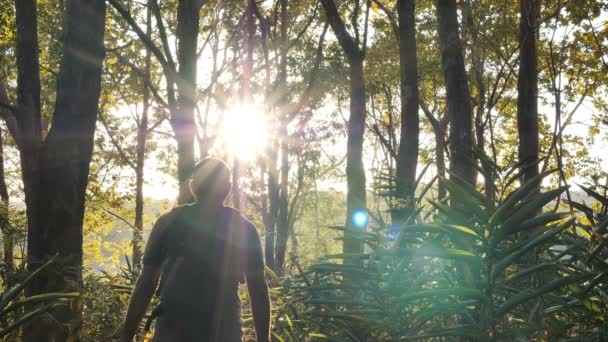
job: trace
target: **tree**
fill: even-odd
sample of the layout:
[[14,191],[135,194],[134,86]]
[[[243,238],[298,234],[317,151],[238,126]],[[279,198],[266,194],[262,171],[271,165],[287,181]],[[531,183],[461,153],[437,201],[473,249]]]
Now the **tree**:
[[320,0],[325,12],[327,21],[332,29],[349,63],[350,89],[350,115],[348,124],[346,173],[347,179],[347,205],[346,230],[343,248],[345,253],[362,251],[362,244],[351,237],[347,231],[357,229],[352,221],[353,214],[358,210],[366,210],[366,178],[362,159],[366,112],[366,87],[363,70],[367,40],[367,18],[369,11],[369,3],[366,12],[365,28],[362,41],[359,33],[358,20],[360,9],[360,2],[356,0],[353,16],[353,28],[355,32],[354,37],[348,32],[344,23],[333,0]]
[[[82,230],[85,194],[92,151],[100,88],[102,62],[104,57],[105,2],[101,0],[88,1],[68,0],[65,9],[61,67],[58,75],[55,108],[50,129],[44,137],[42,124],[40,95],[41,91],[36,0],[16,0],[17,41],[16,48],[18,74],[17,81],[17,109],[14,116],[17,122],[16,128],[11,132],[17,142],[20,154],[28,222],[28,266],[32,271],[51,256],[60,255],[61,266],[48,271],[32,282],[28,289],[28,296],[51,291],[71,291],[78,290],[82,281]],[[25,341],[44,341],[65,340],[74,327],[67,329],[47,320],[34,320],[24,332]],[[80,313],[79,306],[57,308],[53,313],[59,323],[76,323]]]
[[441,53],[442,67],[446,85],[447,111],[450,125],[449,144],[451,149],[450,160],[450,171],[455,175],[474,185],[476,181],[474,177],[476,173],[473,151],[474,139],[472,131],[472,109],[470,95],[459,33],[456,0],[437,0],[437,6],[439,42]]
[[419,128],[419,117],[418,113],[419,101],[417,57],[415,15],[415,0],[398,0],[397,6],[399,19],[399,56],[401,87],[401,127],[399,149],[396,168],[397,178],[396,190],[399,197],[406,201],[405,208],[411,207],[413,202],[414,188],[416,177],[416,169],[418,162]]
[[[153,12],[158,30],[158,35],[161,41],[162,50],[150,39],[146,35],[128,10],[117,0],[109,0],[109,2],[129,24],[133,30],[159,62],[165,76],[167,103],[170,113],[170,120],[177,146],[177,176],[179,184],[178,204],[190,203],[193,199],[188,186],[188,182],[195,162],[194,144],[196,133],[194,114],[196,106],[196,83],[198,51],[197,46],[199,31],[200,12],[202,5],[202,0],[179,0],[177,11],[177,30],[175,34],[177,41],[177,67],[173,57],[160,8],[157,0],[150,0],[149,4]],[[177,84],[177,95],[175,88]]]
[[520,46],[519,69],[517,87],[518,92],[517,111],[517,123],[519,140],[518,149],[519,161],[521,165],[523,183],[528,183],[538,175],[539,138],[538,115],[538,107],[537,100],[538,96],[537,45],[536,47],[537,33],[538,3],[537,0],[520,0],[520,29],[519,38]]

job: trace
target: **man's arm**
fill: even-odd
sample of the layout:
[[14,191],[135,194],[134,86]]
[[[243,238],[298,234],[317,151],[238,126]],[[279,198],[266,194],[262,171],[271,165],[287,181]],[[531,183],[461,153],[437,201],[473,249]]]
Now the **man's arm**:
[[143,267],[141,275],[138,279],[133,292],[131,296],[124,325],[120,339],[121,342],[131,342],[137,331],[138,326],[143,318],[156,289],[161,271],[161,266],[165,258],[166,250],[164,235],[169,221],[168,215],[163,215],[157,221],[153,227],[146,246],[143,257]]
[[131,296],[120,341],[123,342],[131,342],[136,334],[139,324],[143,318],[156,288],[157,286],[160,274],[160,267],[154,266],[144,265],[142,272],[137,282],[134,290]]
[[267,285],[265,280],[264,263],[260,239],[255,227],[251,227],[250,238],[248,242],[249,251],[248,255],[247,266],[245,274],[251,305],[252,313],[256,332],[257,342],[270,342],[270,333],[271,311]]

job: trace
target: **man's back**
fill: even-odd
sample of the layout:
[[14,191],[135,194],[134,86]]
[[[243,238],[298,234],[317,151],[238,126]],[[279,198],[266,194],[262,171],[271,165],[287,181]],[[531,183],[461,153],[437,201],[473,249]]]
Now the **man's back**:
[[160,290],[161,306],[156,327],[155,341],[241,341],[241,319],[240,302],[238,296],[238,285],[254,258],[255,248],[259,248],[259,239],[253,225],[242,217],[236,210],[225,207],[218,212],[202,215],[198,206],[192,205],[184,205],[176,208],[161,219],[166,223],[151,234],[144,256],[144,264],[161,265],[162,270]]

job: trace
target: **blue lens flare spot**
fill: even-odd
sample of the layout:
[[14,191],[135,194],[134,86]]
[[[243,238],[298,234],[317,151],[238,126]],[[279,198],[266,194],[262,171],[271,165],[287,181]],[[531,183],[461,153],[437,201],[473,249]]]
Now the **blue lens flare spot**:
[[369,216],[366,210],[362,209],[357,209],[352,215],[352,219],[351,217],[352,223],[353,225],[358,228],[364,228],[368,225],[369,221]]

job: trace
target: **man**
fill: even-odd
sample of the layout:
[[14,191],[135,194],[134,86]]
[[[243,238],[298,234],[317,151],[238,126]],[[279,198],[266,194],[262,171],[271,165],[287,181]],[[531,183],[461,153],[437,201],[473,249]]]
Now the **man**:
[[190,188],[197,201],[192,204],[179,206],[159,218],[153,228],[146,246],[143,259],[143,269],[131,297],[121,338],[121,342],[131,342],[144,315],[160,279],[160,301],[153,342],[242,342],[240,301],[237,294],[239,282],[246,281],[250,297],[257,342],[270,342],[270,303],[264,275],[264,263],[259,236],[253,224],[245,219],[234,209],[224,206],[224,202],[231,189],[231,171],[223,161],[207,157],[195,166],[190,183]]

